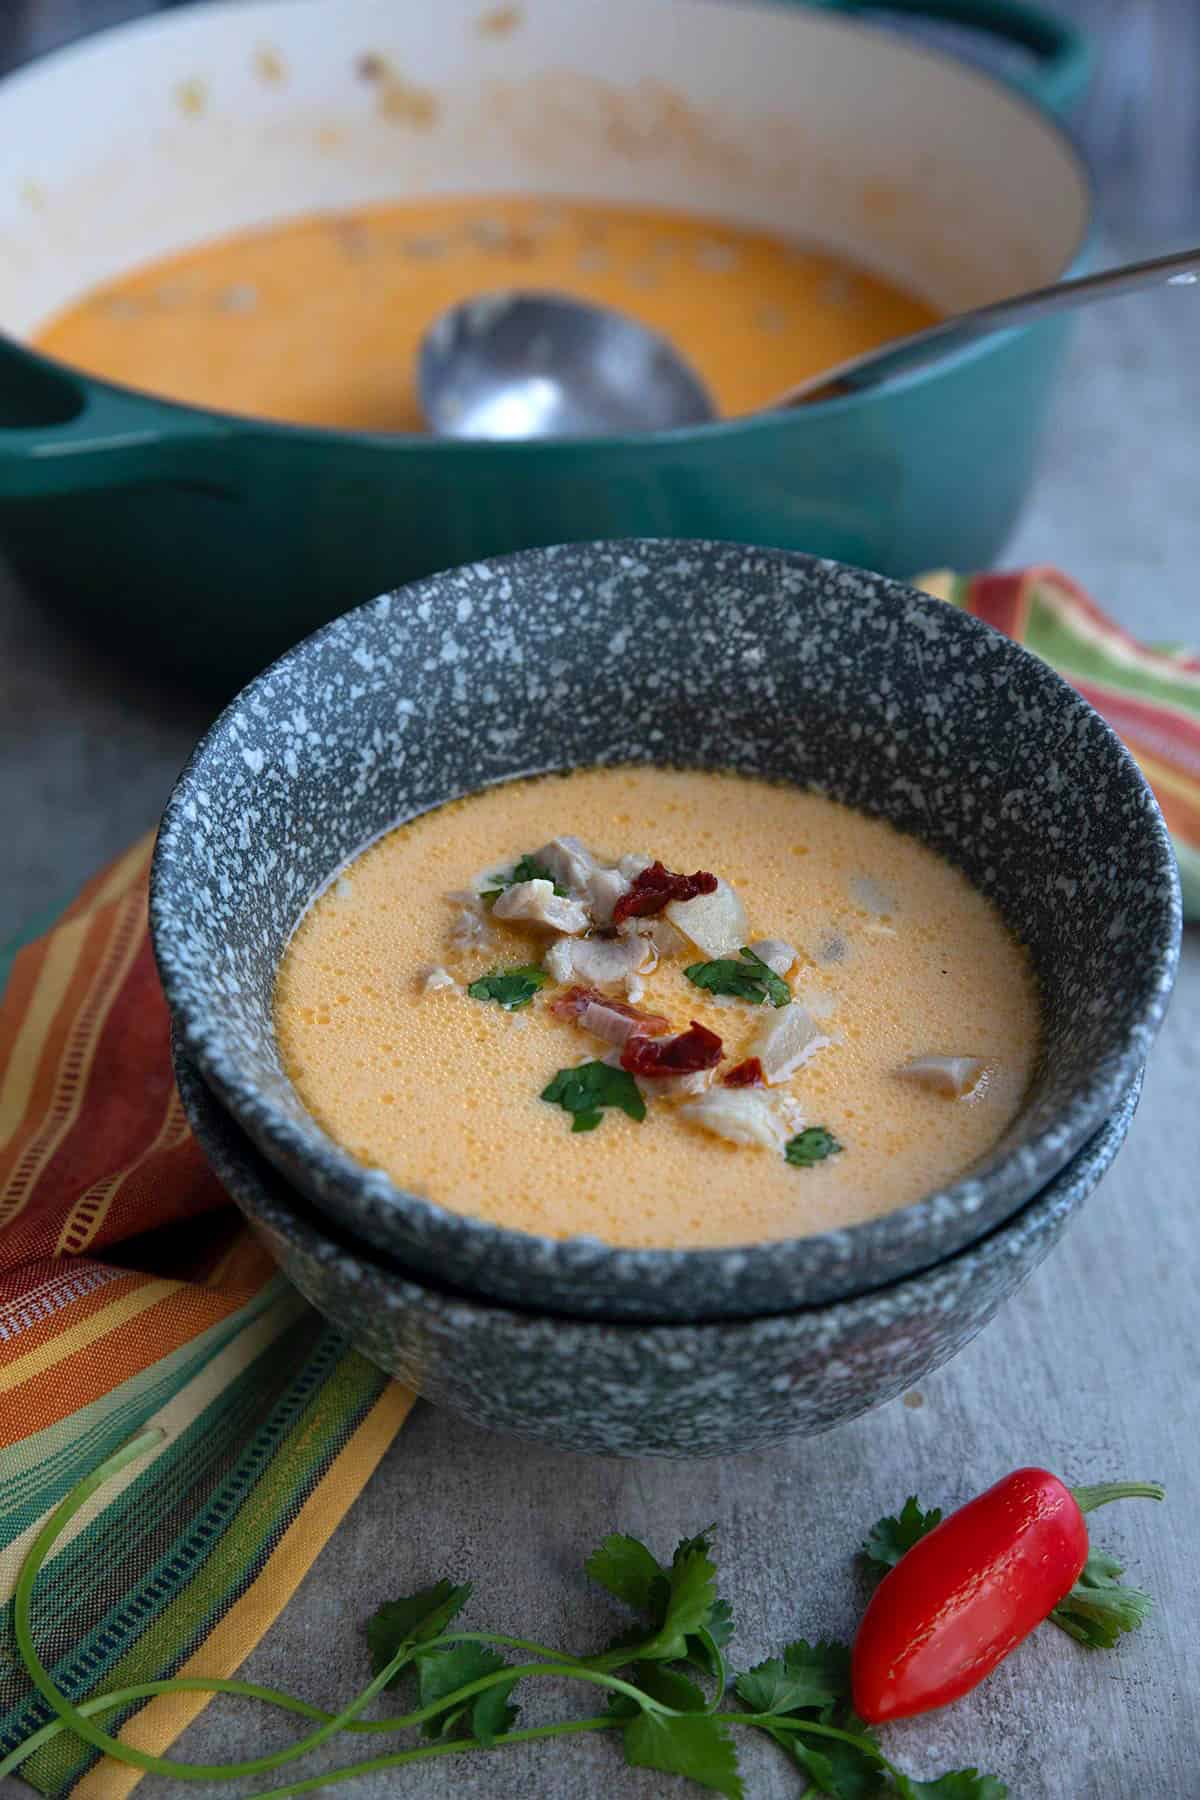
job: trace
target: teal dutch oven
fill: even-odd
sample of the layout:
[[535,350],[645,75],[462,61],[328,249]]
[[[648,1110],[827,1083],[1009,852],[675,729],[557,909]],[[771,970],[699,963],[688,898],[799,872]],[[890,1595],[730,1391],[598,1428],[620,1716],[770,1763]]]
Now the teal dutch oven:
[[[1009,83],[855,16],[861,6],[730,5],[710,0],[608,0],[604,8],[536,0],[481,21],[484,1],[252,0],[192,6],[83,40],[0,83],[0,497],[0,546],[24,579],[112,645],[226,690],[310,629],[363,597],[446,566],[541,543],[620,536],[705,536],[802,549],[904,577],[933,564],[984,566],[999,552],[1027,490],[1063,334],[1054,324],[1004,335],[869,395],[668,433],[540,444],[439,442],[409,435],[316,430],[200,410],[93,379],[26,347],[38,324],[96,282],[207,238],[290,215],[434,193],[531,193],[686,209],[830,246],[953,310],[1057,278],[1079,259],[1089,231],[1090,187],[1079,157],[1052,116],[1082,83],[1085,53],[1074,35],[1038,14],[990,0],[934,0],[889,7],[1008,33],[1028,52],[1028,71]],[[405,119],[383,108],[361,72],[365,56],[385,59],[431,98]]]

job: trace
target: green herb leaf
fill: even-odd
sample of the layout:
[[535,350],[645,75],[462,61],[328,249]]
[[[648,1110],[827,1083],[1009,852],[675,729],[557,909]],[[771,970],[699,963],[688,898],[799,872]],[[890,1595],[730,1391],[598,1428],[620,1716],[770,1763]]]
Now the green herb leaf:
[[483,1745],[491,1747],[496,1737],[512,1728],[519,1717],[520,1708],[510,1703],[509,1698],[517,1680],[516,1676],[511,1681],[500,1683],[476,1696],[471,1707],[471,1734]]
[[[819,1757],[825,1766],[821,1774],[832,1783],[824,1792],[837,1796],[837,1800],[866,1800],[890,1790],[885,1770],[868,1746],[878,1747],[876,1735],[858,1716],[849,1704],[823,1709],[818,1721],[856,1735],[861,1741],[861,1745],[826,1738],[819,1740]],[[811,1769],[813,1747],[818,1741],[793,1734],[793,1754],[809,1772],[819,1789],[820,1781]]]
[[1005,1800],[1009,1790],[1003,1782],[989,1775],[980,1775],[975,1768],[949,1772],[931,1781],[918,1781],[901,1774],[896,1777],[894,1790],[906,1800]]
[[[585,1565],[587,1573],[627,1606],[648,1617],[655,1633],[648,1645],[644,1632],[634,1631],[617,1637],[605,1653],[627,1648],[656,1659],[689,1661],[713,1676],[717,1673],[719,1648],[730,1642],[734,1627],[730,1606],[715,1594],[715,1567],[711,1555],[713,1527],[707,1532],[679,1541],[670,1568],[664,1568],[642,1542],[629,1536],[613,1535],[606,1539]],[[702,1601],[707,1609],[699,1617]]]
[[833,1764],[824,1752],[812,1747],[812,1740],[806,1740],[793,1731],[784,1731],[763,1725],[762,1730],[793,1759],[808,1777],[811,1784],[819,1793],[837,1795],[840,1791],[836,1784]]
[[684,970],[685,976],[695,985],[710,992],[742,999],[753,1005],[770,1004],[778,1008],[791,1004],[792,995],[787,983],[771,969],[768,964],[747,946],[740,949],[741,963],[729,958],[694,964]]
[[639,1687],[652,1698],[678,1712],[704,1712],[706,1705],[705,1696],[701,1689],[678,1670],[663,1663],[651,1662],[640,1662],[635,1665],[634,1679]]
[[549,982],[550,976],[537,966],[524,965],[501,969],[495,969],[469,984],[467,990],[470,997],[480,1001],[496,1001],[504,1010],[513,1011],[529,1003],[540,988]]
[[811,1127],[802,1131],[791,1139],[785,1149],[785,1160],[793,1166],[809,1167],[821,1162],[831,1156],[842,1152],[844,1146],[824,1127]]
[[[465,1686],[505,1667],[505,1658],[479,1642],[466,1641],[444,1648],[428,1650],[417,1655],[420,1704],[424,1707],[438,1702],[452,1695]],[[423,1730],[427,1737],[437,1738],[450,1736],[466,1714],[472,1711],[476,1696],[469,1696],[460,1706],[447,1710],[424,1722]],[[492,1698],[490,1693],[477,1698]]]
[[738,1678],[735,1685],[738,1694],[753,1711],[785,1714],[822,1708],[847,1700],[850,1689],[850,1652],[846,1646],[824,1640],[812,1645],[804,1639],[787,1646],[781,1657],[769,1659]]
[[655,1582],[663,1578],[664,1573],[656,1559],[644,1544],[631,1536],[615,1534],[609,1536],[585,1562],[585,1573],[634,1611],[649,1613],[652,1609],[651,1598]]
[[716,1568],[706,1549],[697,1546],[706,1540],[684,1540],[679,1547],[666,1578],[668,1586],[664,1613],[654,1637],[643,1653],[646,1659],[672,1661],[682,1659],[689,1654],[688,1637],[706,1625],[716,1599]]
[[555,882],[549,870],[531,855],[522,856],[508,874],[498,874],[489,878],[496,884],[481,891],[480,898],[489,911],[503,892],[509,887],[533,880],[543,880],[551,882],[555,896],[566,897],[568,890]]
[[1154,1606],[1151,1597],[1142,1591],[1122,1584],[1123,1566],[1101,1551],[1091,1551],[1077,1583],[1049,1616],[1050,1620],[1079,1642],[1090,1648],[1113,1648],[1123,1634],[1141,1627]]
[[862,1546],[861,1555],[882,1570],[893,1568],[911,1548],[941,1522],[943,1515],[941,1509],[923,1510],[915,1496],[909,1496],[898,1515],[889,1515],[877,1521]]
[[[456,1585],[442,1579],[434,1585],[399,1600],[381,1605],[367,1623],[366,1634],[373,1673],[378,1674],[406,1643],[417,1645],[440,1634],[465,1603],[471,1592],[471,1584]],[[397,1685],[405,1671],[401,1668],[387,1684],[389,1688]]]
[[744,1790],[738,1770],[737,1753],[728,1730],[711,1717],[700,1715],[670,1716],[642,1711],[627,1724],[623,1734],[626,1763],[687,1777],[703,1787],[727,1796],[729,1800],[742,1800]]
[[645,1102],[634,1078],[626,1071],[599,1061],[592,1061],[577,1067],[559,1071],[540,1095],[543,1100],[560,1106],[573,1116],[573,1132],[592,1130],[601,1122],[601,1108],[612,1107],[620,1109],[637,1122],[644,1120],[646,1113]]

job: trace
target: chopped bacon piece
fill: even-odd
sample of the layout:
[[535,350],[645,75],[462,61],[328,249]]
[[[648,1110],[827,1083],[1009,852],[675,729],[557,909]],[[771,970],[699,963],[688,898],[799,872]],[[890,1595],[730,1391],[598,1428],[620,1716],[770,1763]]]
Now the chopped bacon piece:
[[573,986],[549,1001],[549,1010],[560,1018],[580,1021],[591,1006],[602,1008],[630,1022],[632,1029],[630,1034],[645,1037],[659,1037],[670,1029],[670,1021],[664,1016],[645,1011],[629,1003],[607,995],[597,989],[583,986]]
[[635,1076],[649,1079],[693,1073],[713,1068],[721,1059],[723,1049],[721,1037],[693,1021],[688,1030],[669,1039],[650,1039],[639,1035],[630,1039],[622,1051],[621,1066]]
[[748,1088],[766,1085],[762,1063],[758,1057],[752,1056],[727,1071],[722,1077],[723,1086],[733,1088]]
[[711,873],[698,871],[690,876],[669,871],[660,861],[656,861],[638,874],[629,890],[616,901],[612,914],[613,924],[618,925],[632,917],[644,917],[660,913],[672,902],[686,902],[700,895],[714,893],[717,888],[717,878]]

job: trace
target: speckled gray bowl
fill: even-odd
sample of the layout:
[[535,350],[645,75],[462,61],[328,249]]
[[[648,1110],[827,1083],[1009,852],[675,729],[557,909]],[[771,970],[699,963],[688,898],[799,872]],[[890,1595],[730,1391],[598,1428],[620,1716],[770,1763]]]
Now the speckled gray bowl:
[[965,1347],[1046,1256],[1071,1216],[1107,1171],[1131,1123],[1140,1092],[1139,1074],[1113,1117],[1034,1201],[976,1245],[935,1268],[865,1296],[778,1316],[694,1325],[633,1325],[516,1312],[415,1282],[336,1231],[256,1152],[177,1048],[176,1071],[186,1113],[214,1170],[291,1281],[365,1356],[432,1400],[490,1428],[577,1451],[610,1455],[688,1457],[741,1453],[792,1437],[814,1436],[896,1396]]
[[[1100,717],[1045,665],[973,618],[889,580],[794,554],[715,544],[634,541],[536,551],[431,578],[357,609],[308,639],[245,690],[204,738],[169,802],[155,855],[150,906],[156,953],[171,1010],[189,1055],[258,1147],[325,1215],[418,1273],[497,1299],[571,1314],[656,1320],[748,1316],[841,1298],[934,1265],[1013,1214],[1101,1127],[1143,1063],[1174,977],[1180,922],[1175,863],[1157,806],[1135,765]],[[398,1188],[333,1145],[307,1113],[280,1066],[270,1013],[275,968],[299,915],[336,868],[386,826],[475,788],[525,772],[620,761],[726,766],[815,787],[917,835],[961,865],[1032,949],[1044,1001],[1044,1048],[1026,1106],[994,1151],[954,1186],[873,1222],[825,1235],[729,1250],[619,1251],[590,1240],[550,1241],[464,1217]]]

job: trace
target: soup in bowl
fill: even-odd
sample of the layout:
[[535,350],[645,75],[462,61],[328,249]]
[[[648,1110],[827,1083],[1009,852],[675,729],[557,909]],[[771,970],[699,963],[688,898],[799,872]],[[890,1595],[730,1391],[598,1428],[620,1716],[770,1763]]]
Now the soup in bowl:
[[1049,669],[991,629],[895,582],[798,555],[692,542],[634,541],[543,550],[447,573],[371,603],[316,634],[249,686],[204,739],[168,805],[155,861],[151,911],[160,970],[184,1048],[259,1148],[323,1213],[416,1271],[504,1301],[606,1317],[715,1318],[785,1310],[861,1292],[950,1256],[1023,1206],[1108,1118],[1144,1060],[1172,980],[1179,930],[1177,878],[1162,821],[1137,768],[1099,717]]

